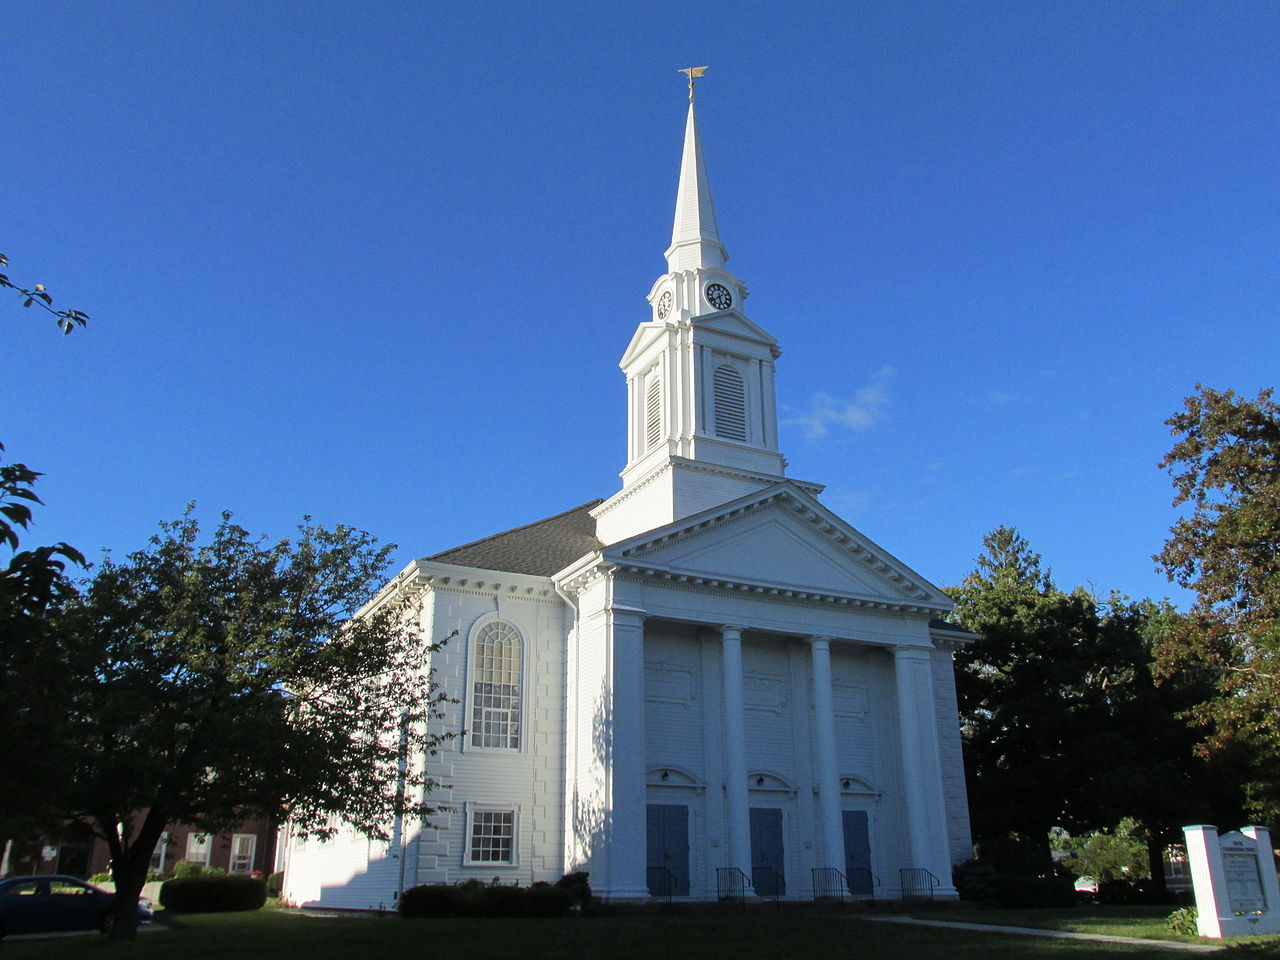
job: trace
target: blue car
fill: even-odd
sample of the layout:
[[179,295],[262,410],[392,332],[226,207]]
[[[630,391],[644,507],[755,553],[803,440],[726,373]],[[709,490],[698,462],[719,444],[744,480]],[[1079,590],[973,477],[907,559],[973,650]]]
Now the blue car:
[[[70,876],[43,875],[39,876],[13,877],[0,881],[0,935],[86,930],[109,932],[113,921],[116,895]],[[139,898],[138,923],[146,923],[152,919],[152,905],[146,898]]]

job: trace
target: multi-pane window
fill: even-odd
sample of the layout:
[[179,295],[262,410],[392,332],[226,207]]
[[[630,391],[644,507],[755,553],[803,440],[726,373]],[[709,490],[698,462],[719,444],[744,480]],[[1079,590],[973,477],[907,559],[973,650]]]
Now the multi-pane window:
[[474,641],[470,744],[474,746],[510,749],[520,749],[521,682],[523,644],[519,631],[504,621],[492,621],[480,629]]
[[229,868],[229,872],[235,874],[247,874],[253,870],[253,864],[256,847],[256,835],[238,833],[233,835]]
[[714,371],[713,384],[715,408],[714,412],[715,432],[717,436],[740,441],[747,441],[746,420],[745,387],[741,375],[730,366],[722,365]]
[[469,846],[469,861],[478,864],[512,864],[514,860],[515,811],[510,810],[472,810]]
[[163,872],[165,868],[166,853],[169,840],[169,835],[167,831],[162,833],[154,849],[150,862],[150,870],[157,872]]
[[190,833],[187,838],[186,861],[194,865],[208,866],[210,862],[211,845],[211,838],[209,834],[197,833]]

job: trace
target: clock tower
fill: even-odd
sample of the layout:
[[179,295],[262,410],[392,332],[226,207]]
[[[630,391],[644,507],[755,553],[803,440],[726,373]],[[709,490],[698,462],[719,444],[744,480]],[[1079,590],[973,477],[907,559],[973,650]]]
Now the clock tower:
[[[762,489],[784,477],[786,463],[778,448],[774,363],[781,352],[775,339],[745,315],[746,287],[725,265],[729,257],[719,235],[692,96],[687,117],[671,244],[665,253],[668,269],[649,290],[650,318],[639,325],[620,363],[628,384],[628,455],[622,490],[594,510],[598,536],[606,545]],[[806,484],[814,493],[822,487]]]

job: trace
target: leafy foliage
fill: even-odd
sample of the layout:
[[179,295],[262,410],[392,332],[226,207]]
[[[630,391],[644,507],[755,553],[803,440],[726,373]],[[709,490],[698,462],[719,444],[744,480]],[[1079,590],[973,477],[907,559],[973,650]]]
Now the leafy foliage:
[[[1189,670],[1209,670],[1221,677],[1218,693],[1193,711],[1205,727],[1208,752],[1217,753],[1240,741],[1251,745],[1259,757],[1273,759],[1280,750],[1280,724],[1275,723],[1280,704],[1280,409],[1268,388],[1252,400],[1199,385],[1180,412],[1166,421],[1178,440],[1160,464],[1170,472],[1176,489],[1174,503],[1191,511],[1174,524],[1163,550],[1155,557],[1172,580],[1196,592],[1194,607],[1183,629],[1171,632],[1160,647],[1160,670],[1167,677]],[[1251,789],[1252,806],[1264,815],[1280,812],[1280,781],[1273,772],[1259,773]]]
[[170,879],[163,884],[160,891],[160,902],[165,909],[177,913],[195,913],[224,912],[261,909],[266,900],[266,885],[261,878],[238,876],[219,876],[208,874]]
[[1131,817],[1126,817],[1114,828],[1097,831],[1079,840],[1074,854],[1065,859],[1066,866],[1078,875],[1092,877],[1100,881],[1140,877],[1148,870],[1146,835],[1139,823]]
[[488,918],[511,917],[544,918],[561,917],[568,914],[576,898],[564,887],[543,882],[524,887],[495,884],[487,885],[475,879],[458,884],[439,884],[418,886],[405,891],[400,899],[399,912],[403,918]]
[[[74,309],[55,309],[52,297],[43,284],[36,284],[29,288],[24,288],[12,282],[6,274],[0,272],[0,289],[6,288],[14,290],[22,300],[22,305],[27,308],[38,306],[54,316],[58,326],[64,335],[70,333],[77,326],[85,326],[89,318],[84,312]],[[8,268],[8,258],[0,253],[0,268]]]
[[192,516],[163,525],[148,547],[119,562],[105,558],[81,596],[64,604],[57,618],[58,635],[82,650],[87,668],[77,675],[70,740],[76,750],[67,812],[93,826],[109,845],[118,891],[136,894],[164,824],[178,820],[215,834],[252,816],[289,818],[296,833],[330,837],[342,821],[373,837],[385,838],[396,815],[426,817],[433,811],[423,799],[434,784],[411,759],[434,751],[452,734],[428,731],[448,699],[432,680],[428,666],[435,644],[421,634],[412,597],[394,585],[378,594],[391,548],[348,526],[331,530],[305,523],[296,539],[270,543],[253,537],[225,515],[207,543]]
[[1058,589],[1027,541],[1011,528],[1001,527],[987,536],[975,570],[954,592],[957,619],[982,639],[956,652],[957,682],[973,826],[980,841],[1012,834],[1039,842],[1054,826],[1085,834],[1132,817],[1145,828],[1148,868],[1157,887],[1162,887],[1161,850],[1180,836],[1181,823],[1230,821],[1239,811],[1241,774],[1238,756],[1229,750],[1210,758],[1195,754],[1200,731],[1186,721],[1186,713],[1215,692],[1218,675],[1208,667],[1183,671],[1158,683],[1154,674],[1154,652],[1169,634],[1182,629],[1184,618],[1166,602],[1134,601],[1116,594],[1102,601],[1080,588],[1068,594]]
[[32,506],[41,502],[33,488],[40,474],[21,463],[0,464],[0,544],[12,552],[6,565],[0,568],[0,729],[6,732],[0,740],[0,768],[5,771],[6,788],[0,792],[0,834],[6,837],[19,835],[47,822],[52,799],[65,787],[65,765],[60,761],[68,733],[65,714],[49,705],[65,703],[70,695],[70,679],[75,667],[75,650],[54,640],[47,613],[75,591],[65,574],[68,564],[84,565],[84,557],[66,542],[22,551],[19,540],[32,520]]

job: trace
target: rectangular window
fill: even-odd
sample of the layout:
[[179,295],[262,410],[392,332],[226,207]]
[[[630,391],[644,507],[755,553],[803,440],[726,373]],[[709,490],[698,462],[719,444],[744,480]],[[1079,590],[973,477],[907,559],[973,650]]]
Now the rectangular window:
[[471,810],[468,861],[473,864],[513,864],[515,855],[515,810],[484,810]]
[[188,863],[205,867],[209,866],[211,849],[211,838],[209,834],[191,833],[187,838],[186,859]]
[[233,835],[229,868],[229,873],[236,874],[247,874],[252,872],[254,857],[256,850],[256,835],[238,833]]
[[169,836],[168,832],[163,832],[157,843],[152,855],[150,863],[150,869],[157,872],[164,872],[165,864]]

